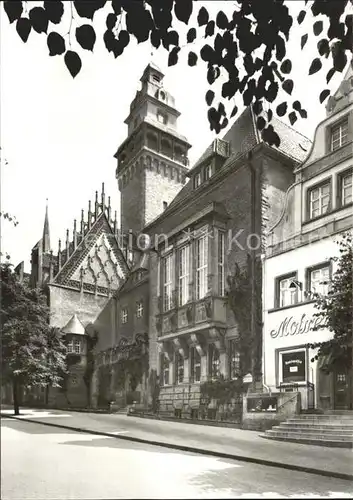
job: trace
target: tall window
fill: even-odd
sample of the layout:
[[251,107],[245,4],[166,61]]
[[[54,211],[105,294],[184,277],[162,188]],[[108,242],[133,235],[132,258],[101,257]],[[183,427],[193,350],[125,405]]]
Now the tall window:
[[208,235],[204,235],[196,240],[196,295],[197,299],[201,299],[207,294],[208,290]]
[[225,236],[224,232],[219,231],[218,234],[218,287],[219,295],[224,296],[225,294]]
[[164,258],[163,263],[163,297],[164,311],[170,310],[172,306],[172,255],[170,254]]
[[139,319],[140,318],[143,316],[143,302],[139,301],[138,303],[137,301],[136,308],[136,315]]
[[167,124],[168,119],[167,115],[161,112],[158,112],[157,115],[157,119],[160,123],[165,124]]
[[297,287],[290,287],[291,284],[295,276],[291,276],[283,279],[278,279],[278,307],[283,307],[291,305],[297,303]]
[[170,365],[169,361],[165,355],[163,354],[162,353],[161,359],[161,363],[162,381],[163,385],[169,385],[169,365]]
[[194,187],[195,189],[199,187],[201,184],[201,173],[197,173],[194,178]]
[[196,348],[192,347],[190,351],[190,356],[191,380],[193,383],[200,382],[201,376],[201,357]]
[[127,323],[128,319],[128,312],[127,308],[123,308],[121,311],[121,320],[123,324]]
[[327,212],[329,208],[330,202],[330,185],[331,184],[327,183],[320,186],[314,188],[310,190],[309,195],[309,208],[310,218],[314,218],[319,216]]
[[327,295],[329,290],[330,280],[330,266],[323,266],[323,267],[316,269],[311,270],[309,275],[309,279],[310,291],[314,293],[317,293],[321,295]]
[[79,339],[75,339],[74,342],[74,353],[76,354],[80,354],[81,350],[81,341]]
[[187,303],[189,299],[189,277],[190,273],[189,258],[189,246],[185,246],[180,249],[179,254],[179,305],[183,305]]
[[183,383],[184,379],[184,359],[180,354],[178,351],[176,354],[175,360],[176,368],[176,381],[178,384]]
[[336,125],[332,127],[331,132],[331,150],[333,151],[339,148],[348,142],[348,119],[345,119],[345,120]]
[[206,166],[204,170],[204,178],[206,181],[211,177],[212,173],[212,165],[210,164]]
[[220,373],[220,354],[217,348],[212,344],[210,344],[209,347],[209,374],[212,379],[218,377]]
[[73,350],[73,341],[72,339],[68,341],[67,344],[67,353],[71,353],[75,352]]
[[341,202],[342,206],[352,203],[353,200],[352,195],[353,173],[353,172],[350,172],[350,173],[343,175],[341,179]]
[[240,357],[239,353],[237,349],[236,341],[237,340],[233,339],[229,341],[229,370],[230,378],[233,379],[237,378],[239,376],[240,364]]

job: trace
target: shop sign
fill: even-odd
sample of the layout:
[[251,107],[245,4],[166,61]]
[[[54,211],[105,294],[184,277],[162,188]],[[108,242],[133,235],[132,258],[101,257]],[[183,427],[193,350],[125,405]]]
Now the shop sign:
[[286,353],[282,353],[282,364],[283,382],[296,382],[305,380],[305,351],[296,351],[298,352]]
[[270,331],[270,334],[272,338],[282,337],[305,334],[311,331],[316,327],[324,324],[324,318],[320,317],[309,317],[304,313],[297,322],[293,316],[287,316],[281,323],[278,328]]

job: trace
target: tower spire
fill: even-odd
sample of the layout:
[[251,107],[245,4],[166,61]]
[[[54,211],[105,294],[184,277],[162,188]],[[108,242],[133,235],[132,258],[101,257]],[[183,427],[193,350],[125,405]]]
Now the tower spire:
[[48,199],[46,199],[46,208],[44,224],[43,230],[42,245],[42,249],[43,253],[47,253],[50,252],[50,232],[49,227],[48,206]]

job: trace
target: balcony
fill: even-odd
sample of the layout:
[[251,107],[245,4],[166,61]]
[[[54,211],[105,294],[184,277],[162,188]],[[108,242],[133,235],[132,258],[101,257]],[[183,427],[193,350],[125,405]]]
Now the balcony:
[[157,315],[157,325],[158,337],[186,332],[190,330],[194,331],[206,327],[215,326],[226,327],[227,321],[226,297],[208,296],[201,300],[190,302],[182,306],[176,307],[166,312],[163,312]]

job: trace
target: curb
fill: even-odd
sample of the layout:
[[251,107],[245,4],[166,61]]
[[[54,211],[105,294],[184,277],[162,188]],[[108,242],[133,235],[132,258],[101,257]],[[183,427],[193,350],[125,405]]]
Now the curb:
[[176,444],[162,442],[129,436],[121,435],[117,435],[107,432],[97,431],[76,427],[61,424],[57,424],[22,418],[12,415],[8,415],[0,413],[1,418],[10,418],[15,420],[53,427],[70,430],[77,432],[94,435],[99,435],[127,441],[134,442],[156,446],[209,456],[258,464],[273,467],[303,472],[328,477],[336,478],[351,481],[353,481],[353,474],[348,474],[323,470],[314,468],[288,464],[281,462],[272,461],[256,458],[220,452]]

